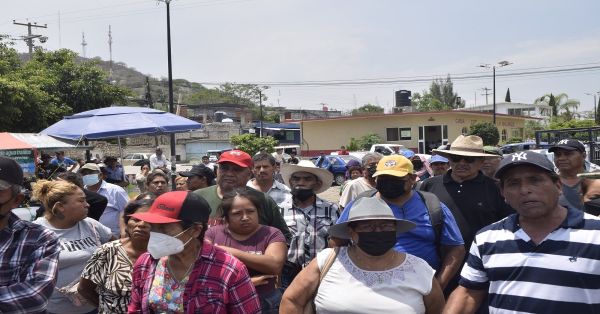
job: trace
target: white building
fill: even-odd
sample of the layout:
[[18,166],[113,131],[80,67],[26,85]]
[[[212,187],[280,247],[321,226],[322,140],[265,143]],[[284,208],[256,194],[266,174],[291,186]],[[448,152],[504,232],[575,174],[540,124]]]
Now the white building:
[[[552,110],[550,106],[542,104],[530,104],[507,102],[500,102],[496,104],[496,113],[509,115],[514,116],[522,116],[538,118],[542,118],[545,122],[549,122],[552,112]],[[462,110],[473,111],[488,112],[493,112],[493,104],[486,105],[472,106],[459,109]]]

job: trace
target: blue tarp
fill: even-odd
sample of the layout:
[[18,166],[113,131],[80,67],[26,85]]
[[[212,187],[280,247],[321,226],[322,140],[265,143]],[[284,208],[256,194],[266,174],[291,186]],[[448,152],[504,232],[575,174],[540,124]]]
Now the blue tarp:
[[201,128],[201,124],[186,118],[173,114],[158,110],[141,107],[123,107],[115,106],[82,112],[74,115],[65,117],[60,121],[45,129],[40,133],[59,138],[75,140],[87,139],[93,140],[120,137],[142,135],[156,135],[160,134],[184,132]]

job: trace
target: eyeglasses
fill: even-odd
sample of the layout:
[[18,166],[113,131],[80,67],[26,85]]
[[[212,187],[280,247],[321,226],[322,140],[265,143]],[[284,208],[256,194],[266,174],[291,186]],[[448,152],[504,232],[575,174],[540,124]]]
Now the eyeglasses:
[[373,222],[371,223],[359,223],[355,224],[354,228],[354,231],[359,232],[373,232],[377,230],[382,231],[396,231],[396,223],[392,221],[388,222],[378,223]]
[[467,163],[472,163],[480,159],[478,157],[466,156],[450,156],[448,159],[454,163],[457,163],[463,160]]

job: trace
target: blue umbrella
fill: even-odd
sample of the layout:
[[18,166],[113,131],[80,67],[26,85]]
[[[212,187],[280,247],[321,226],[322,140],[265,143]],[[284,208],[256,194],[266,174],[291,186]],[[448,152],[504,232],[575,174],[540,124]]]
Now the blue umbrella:
[[90,110],[65,117],[61,120],[45,129],[40,133],[59,138],[75,140],[84,140],[82,139],[94,140],[110,138],[117,138],[126,136],[147,135],[155,135],[169,133],[185,132],[202,128],[201,124],[186,118],[173,114],[158,110],[141,107],[122,107],[116,106]]

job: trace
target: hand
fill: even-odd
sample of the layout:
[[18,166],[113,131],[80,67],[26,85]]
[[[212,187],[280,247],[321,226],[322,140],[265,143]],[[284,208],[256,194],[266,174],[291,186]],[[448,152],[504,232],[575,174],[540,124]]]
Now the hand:
[[267,284],[269,279],[277,277],[274,275],[259,275],[261,276],[257,276],[251,277],[251,280],[254,286],[258,286]]

